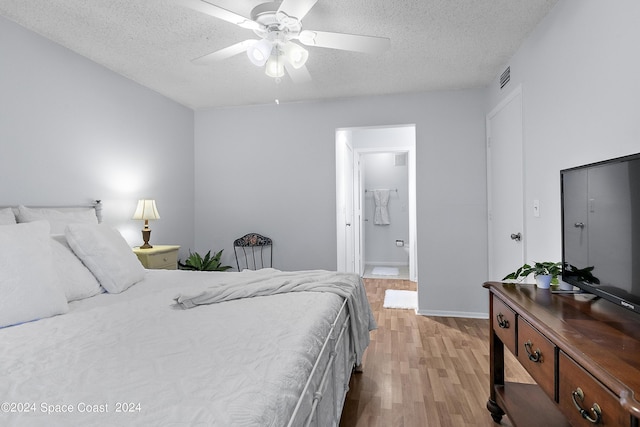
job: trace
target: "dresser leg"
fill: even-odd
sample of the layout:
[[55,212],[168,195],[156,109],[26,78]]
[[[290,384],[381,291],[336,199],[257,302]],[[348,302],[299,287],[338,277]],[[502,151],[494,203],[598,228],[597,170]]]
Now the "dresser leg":
[[505,413],[504,412],[498,405],[495,401],[489,399],[486,406],[490,413],[495,423],[500,423],[502,418]]

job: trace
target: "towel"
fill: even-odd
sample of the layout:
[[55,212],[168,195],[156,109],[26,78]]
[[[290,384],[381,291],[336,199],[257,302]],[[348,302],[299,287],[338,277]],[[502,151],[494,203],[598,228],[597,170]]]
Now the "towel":
[[386,189],[381,189],[379,190],[373,190],[375,206],[374,221],[374,225],[386,225],[390,224],[389,213],[387,207],[389,199],[390,194],[390,190]]

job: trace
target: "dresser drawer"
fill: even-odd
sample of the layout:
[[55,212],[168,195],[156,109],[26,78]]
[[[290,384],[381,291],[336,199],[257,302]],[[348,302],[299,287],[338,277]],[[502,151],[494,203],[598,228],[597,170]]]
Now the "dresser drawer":
[[[560,381],[558,402],[562,411],[573,426],[631,426],[631,415],[621,406],[617,397],[563,352],[559,352],[559,373]],[[601,418],[598,423],[594,423],[598,417],[594,410],[600,410]],[[582,412],[576,405],[584,410],[585,415],[592,419],[592,421],[582,416]]]
[[518,345],[517,358],[520,363],[529,373],[551,399],[555,399],[555,345],[526,321],[521,317],[519,317],[517,339]]
[[147,268],[152,269],[176,269],[177,263],[177,253],[174,251],[171,252],[152,254],[147,255]]
[[152,248],[147,249],[135,248],[133,250],[144,267],[148,269],[177,269],[178,251],[181,246],[173,245],[156,245]]
[[497,296],[492,296],[493,315],[492,322],[492,328],[504,345],[514,354],[516,354],[516,313],[501,300]]

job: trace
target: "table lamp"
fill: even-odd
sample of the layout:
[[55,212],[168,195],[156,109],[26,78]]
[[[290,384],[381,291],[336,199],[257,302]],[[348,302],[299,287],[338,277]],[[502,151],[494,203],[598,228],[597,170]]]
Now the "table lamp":
[[145,200],[139,200],[138,204],[132,219],[140,220],[144,220],[144,226],[142,230],[142,235],[144,244],[139,247],[143,249],[153,248],[149,243],[151,231],[148,224],[149,220],[155,220],[160,218],[156,205],[155,200],[143,199]]

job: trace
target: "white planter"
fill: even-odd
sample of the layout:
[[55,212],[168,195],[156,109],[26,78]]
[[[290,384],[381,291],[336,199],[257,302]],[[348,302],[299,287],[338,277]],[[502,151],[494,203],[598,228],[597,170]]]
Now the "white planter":
[[536,275],[535,278],[537,287],[541,289],[548,289],[550,288],[550,284],[552,277],[551,275]]

